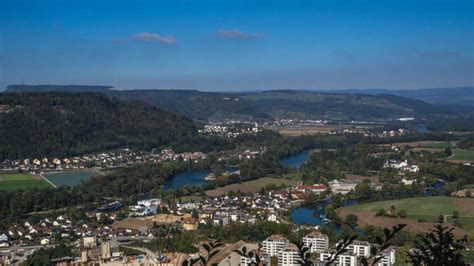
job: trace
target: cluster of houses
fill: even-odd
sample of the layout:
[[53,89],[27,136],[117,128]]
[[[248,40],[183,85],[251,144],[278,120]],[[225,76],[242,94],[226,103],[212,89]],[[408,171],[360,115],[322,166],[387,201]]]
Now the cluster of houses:
[[403,136],[407,134],[408,132],[408,130],[404,128],[400,128],[396,130],[385,130],[377,134],[378,137],[392,137]]
[[405,135],[409,132],[408,130],[404,128],[400,128],[395,130],[390,130],[376,131],[363,128],[343,128],[339,129],[330,131],[329,135],[361,135],[365,137],[386,138],[391,138]]
[[234,138],[242,134],[254,134],[260,132],[258,123],[248,123],[246,122],[242,123],[239,121],[227,121],[224,123],[210,123],[204,126],[204,129],[199,130],[199,133],[206,135],[211,135],[222,136],[228,138]]
[[409,164],[407,160],[403,161],[393,160],[389,160],[384,163],[383,167],[387,169],[393,169],[401,171],[416,173],[419,172],[419,168],[417,165],[413,165]]
[[185,161],[190,161],[197,162],[206,158],[206,154],[199,152],[192,152],[176,153],[170,149],[165,149],[161,151],[153,150],[151,152],[141,151],[133,151],[129,149],[123,149],[117,151],[111,152],[72,157],[58,158],[43,158],[8,160],[0,161],[0,170],[7,170],[12,171],[17,170],[33,172],[38,172],[44,170],[84,169],[89,168],[107,169],[141,164],[151,162],[157,163],[168,160],[177,160],[181,159]]
[[[138,230],[123,228],[114,228],[110,225],[104,225],[99,223],[100,212],[89,212],[87,220],[74,221],[65,215],[59,215],[54,218],[44,218],[36,223],[26,221],[22,224],[14,224],[8,227],[5,231],[0,233],[0,247],[35,245],[48,245],[58,239],[66,239],[73,240],[78,238],[96,236],[104,236],[108,237],[115,236],[137,236],[145,234]],[[116,219],[116,214],[109,212],[108,217],[112,220]]]
[[283,119],[279,118],[281,119],[276,119],[272,121],[268,121],[263,123],[264,128],[265,127],[271,128],[280,127],[302,127],[319,126],[327,124],[329,122],[326,120],[316,120],[308,119],[304,120],[300,119]]

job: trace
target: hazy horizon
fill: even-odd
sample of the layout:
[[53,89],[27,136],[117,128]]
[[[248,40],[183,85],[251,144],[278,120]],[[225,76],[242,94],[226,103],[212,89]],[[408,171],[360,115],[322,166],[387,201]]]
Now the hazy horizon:
[[221,1],[91,1],[18,0],[1,2],[0,21],[0,91],[12,84],[52,84],[56,85],[77,84],[109,84],[121,90],[140,89],[185,89],[207,91],[316,90],[371,89],[409,89],[474,86],[474,29],[472,19],[474,15],[474,1],[467,0],[409,1]]

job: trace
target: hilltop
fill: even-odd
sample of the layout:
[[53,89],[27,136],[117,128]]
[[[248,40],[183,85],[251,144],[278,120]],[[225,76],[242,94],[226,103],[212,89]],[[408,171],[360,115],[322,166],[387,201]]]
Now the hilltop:
[[448,87],[444,88],[429,88],[425,89],[405,90],[397,90],[375,89],[358,89],[338,90],[335,92],[342,93],[353,93],[374,95],[383,94],[388,94],[403,97],[420,100],[428,103],[437,104],[448,105],[469,106],[474,107],[474,87]]
[[168,112],[150,105],[136,102],[123,102],[109,98],[102,94],[86,92],[78,93],[52,92],[34,93],[23,92],[19,93],[0,93],[0,159],[45,156],[57,156],[72,155],[118,148],[133,147],[148,149],[172,145],[179,146],[186,145],[195,140],[197,133],[196,125],[189,118]]
[[5,92],[51,92],[55,91],[70,92],[104,92],[112,89],[114,86],[108,86],[86,85],[11,85],[6,88]]
[[[227,119],[254,120],[264,120],[276,118],[321,119],[346,121],[355,120],[391,120],[403,117],[412,117],[422,120],[438,120],[458,118],[470,118],[474,113],[474,107],[437,104],[429,103],[421,100],[394,95],[389,91],[371,91],[367,94],[350,91],[323,92],[309,91],[281,90],[257,92],[224,93],[220,92],[205,92],[193,90],[130,90],[124,91],[105,89],[99,86],[101,91],[112,98],[124,101],[139,101],[147,103],[174,113],[178,113],[200,121],[221,121]],[[90,86],[35,86],[19,87],[9,86],[9,91],[18,91],[27,90],[42,91],[50,89],[73,92],[81,91],[81,87],[86,91],[91,89]],[[386,93],[387,94],[376,94],[375,92]]]
[[108,91],[107,95],[123,100],[136,100],[148,103],[170,111],[183,114],[198,120],[251,119],[286,118],[313,119],[346,120],[373,120],[396,119],[402,117],[415,117],[419,119],[435,119],[460,117],[474,113],[474,109],[468,107],[450,106],[431,104],[418,100],[390,95],[373,95],[342,93],[328,93],[297,91],[268,91],[252,93],[237,93],[233,94],[213,92],[167,90],[132,90],[130,91]]

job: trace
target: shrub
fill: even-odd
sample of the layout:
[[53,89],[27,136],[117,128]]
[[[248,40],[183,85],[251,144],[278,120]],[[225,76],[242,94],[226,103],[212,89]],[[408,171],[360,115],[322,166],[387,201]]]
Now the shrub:
[[454,226],[461,228],[463,228],[463,227],[462,223],[458,220],[454,220],[453,223]]
[[404,210],[400,210],[399,212],[398,210],[398,215],[402,218],[406,218],[407,216],[407,212]]
[[358,221],[358,216],[353,214],[350,214],[345,217],[345,219],[346,223],[353,227],[355,227],[357,225]]
[[376,216],[386,216],[387,214],[386,210],[384,209],[379,209],[376,214]]

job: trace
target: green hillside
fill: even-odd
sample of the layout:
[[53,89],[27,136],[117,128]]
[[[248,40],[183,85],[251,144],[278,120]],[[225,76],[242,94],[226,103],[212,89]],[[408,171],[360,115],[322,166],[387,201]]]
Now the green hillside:
[[182,146],[195,141],[197,130],[191,119],[165,111],[150,105],[134,102],[122,102],[111,99],[100,93],[79,93],[46,92],[42,93],[0,93],[0,159],[11,159],[40,156],[57,156],[79,154],[96,151],[127,147],[134,147],[150,149],[154,147],[161,147],[171,145]]
[[246,101],[239,97],[239,95],[213,92],[203,92],[191,90],[131,90],[129,91],[110,91],[106,94],[121,100],[127,100],[142,101],[159,107],[172,112],[179,113],[192,118],[203,121],[212,120],[239,119],[257,119],[270,117],[265,113],[260,111]]
[[[284,90],[242,93],[205,92],[193,90],[132,90],[124,91],[112,90],[108,87],[96,86],[98,90],[115,99],[130,101],[139,101],[147,103],[174,113],[178,113],[200,121],[221,121],[227,119],[254,120],[265,120],[271,118],[327,119],[332,120],[377,120],[396,119],[402,117],[413,117],[430,121],[436,121],[435,125],[443,125],[445,121],[457,121],[461,119],[470,119],[474,113],[474,107],[450,106],[427,103],[419,100],[406,98],[387,94],[372,95],[348,93],[334,93]],[[60,86],[48,85],[46,86],[9,86],[8,90],[17,92],[22,90],[33,91],[58,90],[76,92],[81,90],[81,86]],[[84,86],[83,90],[87,91],[92,90],[93,86]]]

